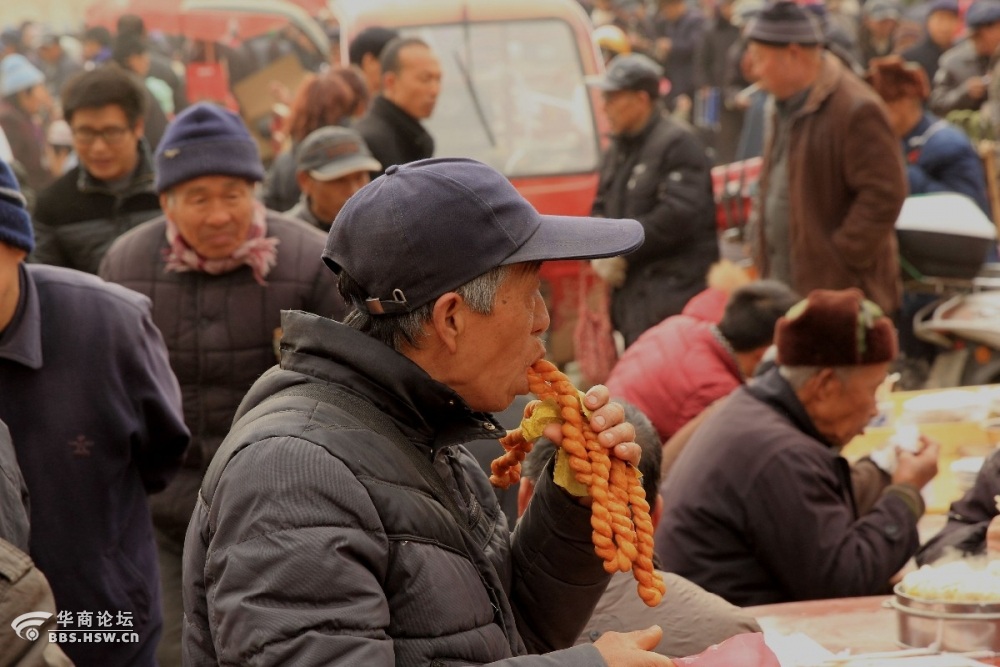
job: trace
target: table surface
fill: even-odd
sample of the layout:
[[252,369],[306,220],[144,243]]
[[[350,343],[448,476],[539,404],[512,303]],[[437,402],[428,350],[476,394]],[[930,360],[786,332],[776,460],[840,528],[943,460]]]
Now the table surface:
[[[927,512],[933,514],[947,514],[950,503],[962,496],[963,490],[950,468],[951,463],[962,457],[988,455],[993,448],[980,421],[944,422],[918,424],[921,433],[939,441],[941,445],[938,476],[928,484],[923,493],[927,506]],[[904,392],[893,392],[887,397],[892,406],[887,427],[869,427],[864,434],[855,438],[843,449],[843,455],[850,460],[855,460],[882,446],[895,431],[895,424],[899,423],[903,412],[903,402],[915,397],[955,390],[951,389],[938,389]],[[997,391],[1000,386],[991,385],[986,387],[958,388],[971,391]]]
[[[810,637],[825,648],[835,653],[848,649],[854,654],[899,650],[903,648],[897,641],[898,633],[898,623],[895,610],[884,606],[891,596],[864,597],[805,601],[746,607],[745,611],[755,617],[763,630],[777,632],[787,635],[801,632]],[[981,660],[987,664],[1000,665],[1000,657],[989,660]]]

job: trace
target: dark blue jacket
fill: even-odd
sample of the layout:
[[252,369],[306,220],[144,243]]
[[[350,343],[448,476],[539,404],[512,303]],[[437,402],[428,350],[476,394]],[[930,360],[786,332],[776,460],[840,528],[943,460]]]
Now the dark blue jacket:
[[20,266],[20,297],[14,318],[0,336],[0,418],[8,425],[31,498],[30,555],[51,583],[58,609],[74,613],[74,629],[76,612],[130,613],[139,643],[66,643],[64,650],[77,665],[153,665],[161,627],[160,596],[155,545],[146,494],[163,489],[177,468],[189,436],[182,417],[180,391],[170,367],[163,340],[150,318],[150,300],[134,292],[76,271],[41,265]]
[[988,217],[992,218],[986,188],[986,180],[981,160],[966,135],[951,124],[945,122],[938,124],[940,119],[927,111],[918,123],[903,139],[903,150],[906,158],[909,189],[911,195],[941,192],[953,192],[966,195],[975,201]]

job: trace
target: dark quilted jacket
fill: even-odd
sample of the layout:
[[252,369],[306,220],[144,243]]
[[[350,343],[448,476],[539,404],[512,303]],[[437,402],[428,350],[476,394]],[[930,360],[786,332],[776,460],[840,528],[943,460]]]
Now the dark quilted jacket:
[[[486,476],[461,442],[503,434],[490,415],[472,412],[454,391],[434,381],[410,360],[360,332],[308,313],[284,314],[281,367],[268,372],[250,390],[220,456],[233,447],[241,447],[224,466],[221,458],[208,472],[188,531],[184,559],[184,665],[341,665],[379,667],[392,665],[453,666],[499,662],[504,665],[597,667],[605,664],[593,644],[571,648],[609,580],[590,542],[589,513],[543,476],[513,539]],[[336,405],[301,396],[269,397],[291,385],[329,383],[356,396],[370,411],[383,414],[402,434],[399,446],[368,428],[339,399]],[[399,447],[413,447],[433,465],[466,521],[466,531],[432,494],[431,486]],[[526,654],[564,649],[546,656]]]
[[96,275],[104,254],[117,237],[144,222],[161,215],[159,198],[153,187],[153,173],[147,149],[144,143],[140,148],[140,162],[131,181],[123,191],[114,193],[80,166],[72,169],[39,194],[34,217],[36,245],[31,261],[75,269]]
[[165,339],[172,366],[182,389],[185,420],[193,435],[181,473],[166,491],[150,499],[156,525],[181,541],[190,518],[200,480],[210,460],[231,425],[237,406],[254,381],[276,362],[275,344],[280,328],[280,310],[301,309],[341,319],[345,310],[336,288],[335,275],[326,268],[320,259],[326,236],[306,224],[268,212],[267,234],[280,239],[277,264],[268,275],[266,288],[257,284],[248,266],[220,275],[192,272],[168,272],[164,270],[165,218],[157,218],[124,235],[112,246],[101,265],[100,276],[149,296],[153,303],[153,319]]

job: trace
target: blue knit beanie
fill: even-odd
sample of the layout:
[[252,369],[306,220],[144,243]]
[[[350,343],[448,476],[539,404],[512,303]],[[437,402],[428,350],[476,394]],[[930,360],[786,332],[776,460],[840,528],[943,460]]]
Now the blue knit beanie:
[[24,56],[20,54],[11,54],[0,60],[0,96],[7,97],[21,91],[30,89],[44,82],[45,78],[42,72],[36,67]]
[[4,161],[0,159],[0,241],[10,246],[22,249],[29,253],[34,250],[34,240],[31,222],[27,209],[26,199],[22,194],[18,183],[9,165]]
[[256,143],[239,116],[214,104],[202,102],[185,109],[168,125],[155,153],[156,171],[155,189],[161,194],[176,185],[202,176],[223,175],[235,176],[254,182],[263,180],[264,172]]

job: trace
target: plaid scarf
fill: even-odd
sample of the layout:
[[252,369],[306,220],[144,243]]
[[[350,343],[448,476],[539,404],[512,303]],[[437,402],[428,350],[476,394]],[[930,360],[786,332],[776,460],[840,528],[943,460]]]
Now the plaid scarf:
[[245,265],[249,266],[257,283],[263,286],[267,285],[265,279],[268,273],[276,265],[278,239],[274,237],[266,237],[266,214],[264,206],[259,202],[254,202],[253,214],[247,240],[236,249],[230,257],[219,259],[204,259],[183,239],[175,223],[167,216],[166,235],[169,247],[164,250],[166,270],[177,272],[197,271],[215,275],[227,273]]

